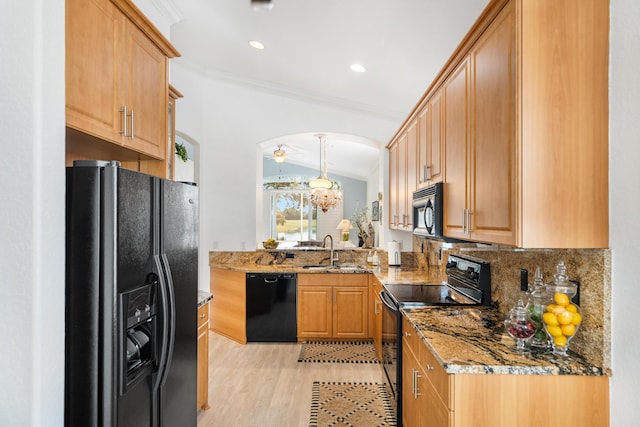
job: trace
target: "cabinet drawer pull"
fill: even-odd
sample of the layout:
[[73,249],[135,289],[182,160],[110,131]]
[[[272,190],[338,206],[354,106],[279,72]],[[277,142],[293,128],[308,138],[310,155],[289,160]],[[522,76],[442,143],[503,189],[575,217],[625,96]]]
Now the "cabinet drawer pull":
[[201,319],[203,319],[207,316],[205,314],[201,314],[199,317]]
[[412,335],[408,332],[404,332],[404,336],[406,337],[410,337]]

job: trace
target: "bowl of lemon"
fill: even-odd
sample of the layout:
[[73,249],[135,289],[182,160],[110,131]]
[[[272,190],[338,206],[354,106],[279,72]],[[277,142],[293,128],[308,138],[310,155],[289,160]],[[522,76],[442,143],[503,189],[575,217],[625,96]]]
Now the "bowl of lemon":
[[279,243],[279,242],[271,238],[267,239],[267,240],[262,242],[264,248],[267,249],[275,249],[278,247]]

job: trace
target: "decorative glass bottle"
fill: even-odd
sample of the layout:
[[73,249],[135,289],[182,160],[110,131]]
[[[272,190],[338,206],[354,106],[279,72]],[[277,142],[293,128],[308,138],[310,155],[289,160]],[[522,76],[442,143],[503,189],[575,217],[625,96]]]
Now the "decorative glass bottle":
[[526,307],[529,311],[532,321],[536,326],[536,331],[529,343],[532,347],[545,350],[549,348],[549,340],[542,324],[542,316],[547,308],[549,298],[546,291],[541,269],[538,265],[535,271],[535,281],[529,286],[528,293],[528,303]]
[[509,335],[516,340],[516,346],[510,348],[514,351],[521,354],[525,354],[529,353],[529,349],[526,344],[535,333],[537,327],[531,319],[529,311],[524,305],[522,299],[519,299],[517,306],[511,309],[509,314],[509,318],[504,321],[505,327]]
[[548,303],[546,311],[542,317],[544,328],[548,335],[555,355],[566,356],[570,341],[573,339],[582,321],[582,316],[579,307],[572,302],[572,298],[577,294],[577,286],[568,280],[565,264],[561,261],[557,266],[557,271],[555,275],[555,280],[545,285],[546,290],[548,297]]

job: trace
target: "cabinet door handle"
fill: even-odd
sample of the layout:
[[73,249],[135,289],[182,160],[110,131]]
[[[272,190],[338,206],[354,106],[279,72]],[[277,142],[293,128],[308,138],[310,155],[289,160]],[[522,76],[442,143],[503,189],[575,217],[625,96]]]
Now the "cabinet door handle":
[[201,319],[203,319],[207,316],[205,314],[201,314],[199,317]]
[[425,182],[430,180],[431,178],[431,165],[425,165],[424,168],[424,180]]
[[128,137],[127,132],[126,134],[127,128],[127,116],[128,118],[127,112],[127,108],[125,104],[124,106],[118,111],[122,113],[122,120],[123,126],[121,131],[120,132],[123,136]]
[[468,225],[467,226],[468,234],[469,234],[474,231],[471,225],[472,219],[473,211],[469,210],[467,210],[467,221]]
[[420,376],[419,371],[415,370],[415,379],[414,384],[415,382],[415,388],[414,395],[416,398],[421,395],[419,388],[419,379],[421,378],[421,374]]
[[425,368],[426,368],[427,371],[433,371],[434,369],[434,367],[432,366],[433,365],[427,364]]
[[404,332],[404,336],[406,337],[410,337],[411,335],[411,333],[409,332]]
[[130,139],[134,140],[134,112],[132,108],[130,115],[131,119],[131,128]]
[[463,236],[464,235],[466,235],[466,209],[463,209],[462,229]]
[[416,371],[413,367],[412,370],[412,394],[414,397],[415,399],[416,395]]

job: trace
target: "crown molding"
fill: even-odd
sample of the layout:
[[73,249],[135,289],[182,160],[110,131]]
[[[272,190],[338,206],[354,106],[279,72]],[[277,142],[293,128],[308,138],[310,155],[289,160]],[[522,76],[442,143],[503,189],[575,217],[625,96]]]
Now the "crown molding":
[[197,73],[206,78],[224,81],[267,93],[324,106],[329,106],[355,112],[374,116],[385,119],[402,122],[406,117],[406,113],[340,98],[326,95],[311,91],[289,87],[273,83],[245,78],[241,76],[220,70],[206,68],[190,60],[181,57],[172,60],[172,65],[178,65]]

